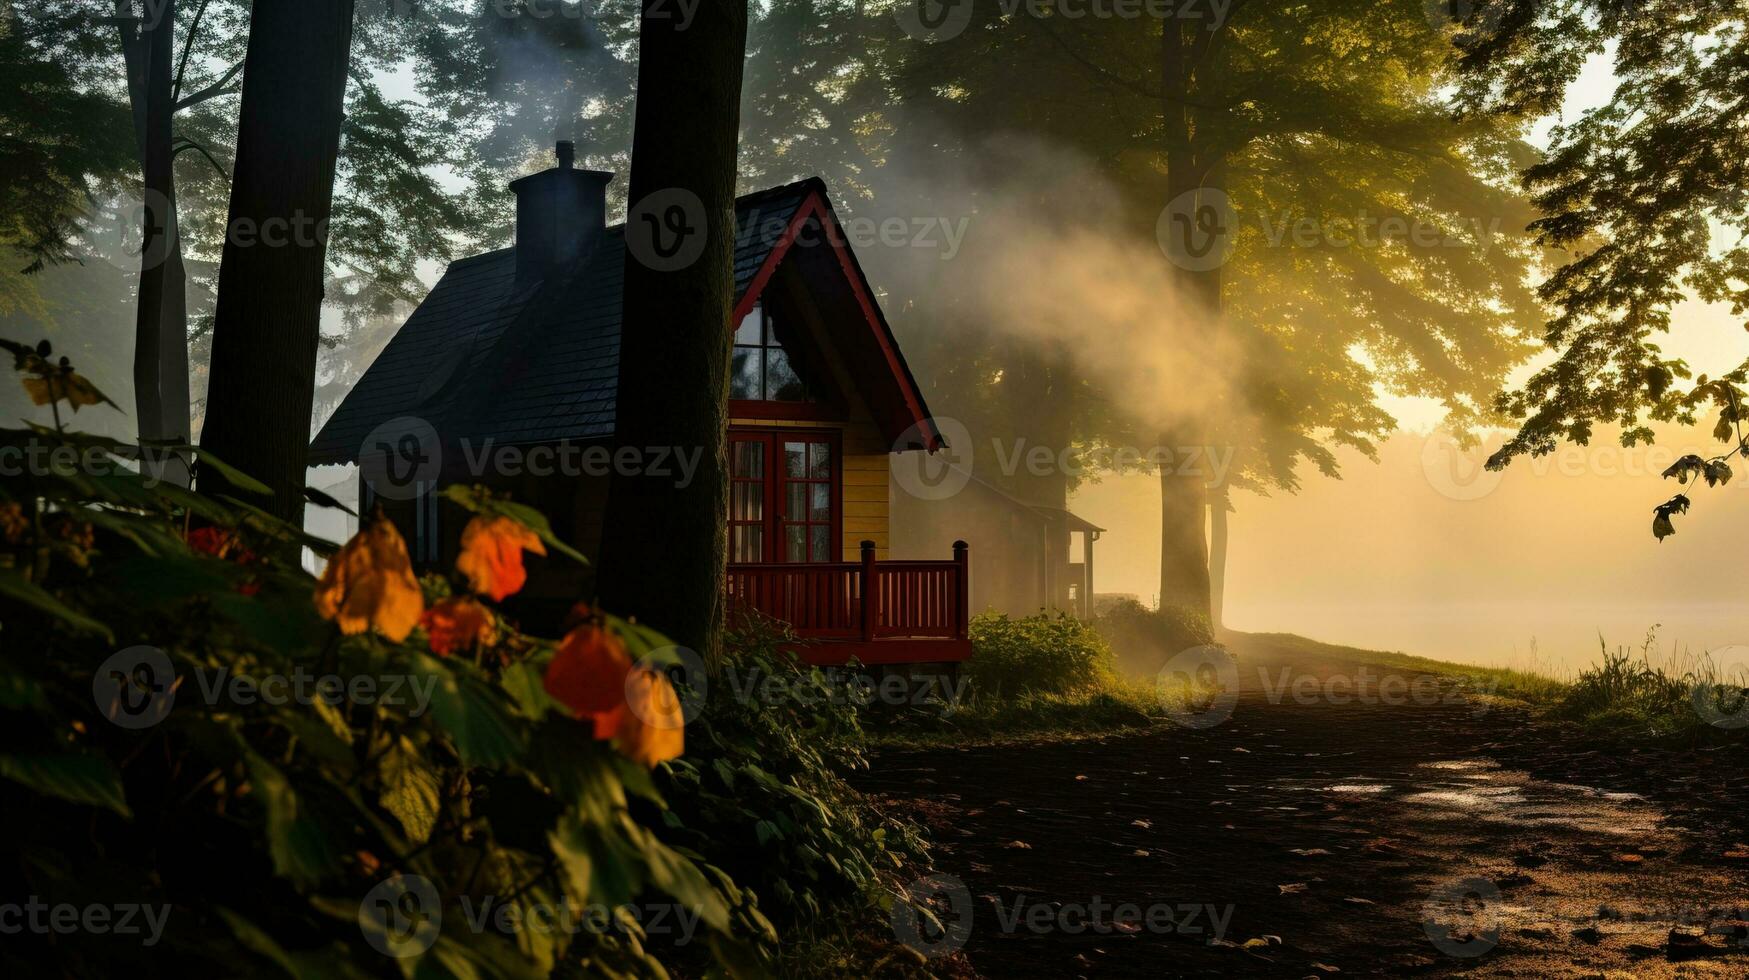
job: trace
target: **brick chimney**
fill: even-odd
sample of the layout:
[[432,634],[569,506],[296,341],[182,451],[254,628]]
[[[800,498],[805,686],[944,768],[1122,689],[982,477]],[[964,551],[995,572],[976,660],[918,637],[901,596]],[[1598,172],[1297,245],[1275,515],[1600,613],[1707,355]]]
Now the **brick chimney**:
[[568,140],[556,144],[557,167],[514,180],[508,185],[517,197],[515,241],[517,280],[544,278],[558,267],[587,256],[603,236],[605,225],[605,189],[615,174],[608,172],[573,169],[574,144]]

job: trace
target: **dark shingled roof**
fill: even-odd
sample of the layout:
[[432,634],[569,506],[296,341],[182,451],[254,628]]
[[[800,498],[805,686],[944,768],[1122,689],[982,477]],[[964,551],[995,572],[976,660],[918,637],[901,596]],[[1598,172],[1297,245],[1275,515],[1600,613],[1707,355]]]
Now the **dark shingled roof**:
[[[309,465],[355,462],[366,436],[385,421],[411,415],[431,423],[445,441],[491,436],[501,444],[600,439],[614,434],[625,245],[622,226],[612,226],[590,255],[540,281],[516,283],[514,249],[504,249],[455,261],[365,373],[310,445]],[[812,179],[739,197],[734,261],[737,303],[768,260],[791,219],[812,193],[825,194],[822,182]]]

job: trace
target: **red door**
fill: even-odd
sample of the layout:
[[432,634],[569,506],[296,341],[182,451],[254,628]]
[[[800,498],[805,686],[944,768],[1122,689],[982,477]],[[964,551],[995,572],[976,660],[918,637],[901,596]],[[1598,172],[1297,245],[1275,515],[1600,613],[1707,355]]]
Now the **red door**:
[[730,461],[731,489],[728,550],[730,563],[788,562],[793,563],[840,562],[841,465],[838,433],[736,430],[730,432]]

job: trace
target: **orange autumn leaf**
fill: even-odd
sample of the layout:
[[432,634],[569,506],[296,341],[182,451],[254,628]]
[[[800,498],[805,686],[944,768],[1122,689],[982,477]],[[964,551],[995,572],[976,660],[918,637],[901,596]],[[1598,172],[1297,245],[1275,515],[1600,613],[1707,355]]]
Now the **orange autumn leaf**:
[[540,555],[546,555],[545,547],[534,532],[509,517],[499,516],[475,516],[465,528],[461,540],[461,552],[455,566],[467,579],[472,590],[498,601],[520,590],[527,580],[522,555],[524,549]]
[[621,713],[615,735],[619,751],[628,758],[646,767],[679,757],[684,749],[684,715],[678,695],[667,676],[659,671],[639,668],[629,672],[624,683],[624,692],[628,710]]
[[358,634],[372,628],[395,642],[404,641],[424,612],[423,594],[414,575],[404,541],[391,522],[379,517],[358,533],[331,558],[318,583],[314,599],[318,614],[337,623],[344,634]]
[[626,679],[632,665],[621,641],[596,624],[587,623],[572,630],[565,638],[547,669],[543,683],[548,694],[571,711],[577,719],[593,722],[596,739],[612,738],[626,709],[625,699]]
[[496,640],[495,620],[490,610],[471,597],[450,597],[441,600],[426,610],[419,622],[428,634],[430,649],[436,654],[446,656],[453,652],[475,646],[490,647]]

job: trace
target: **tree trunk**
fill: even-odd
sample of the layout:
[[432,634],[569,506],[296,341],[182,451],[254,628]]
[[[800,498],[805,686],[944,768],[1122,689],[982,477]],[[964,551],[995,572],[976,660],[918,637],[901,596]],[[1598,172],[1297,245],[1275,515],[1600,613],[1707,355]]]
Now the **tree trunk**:
[[[143,173],[143,220],[133,373],[139,439],[189,441],[189,415],[185,275],[175,208],[172,74],[174,50],[175,2],[166,0],[161,11],[136,35],[132,23],[119,22]],[[144,473],[185,487],[189,480],[185,460],[148,453],[143,460]]]
[[[1160,447],[1172,462],[1161,467],[1162,523],[1160,605],[1186,608],[1213,618],[1206,528],[1209,475],[1206,465],[1210,444],[1207,420],[1214,405],[1184,406],[1185,419],[1177,421],[1161,434]],[[1196,73],[1205,63],[1216,37],[1195,21],[1179,22],[1169,19],[1163,23],[1161,59],[1162,139],[1166,162],[1165,201],[1174,202],[1201,189],[1220,190],[1222,167],[1218,150],[1212,148],[1191,101]],[[1175,264],[1171,271],[1185,309],[1213,324],[1219,317],[1222,284],[1221,269],[1190,268]],[[1205,461],[1203,465],[1185,465],[1194,460]]]
[[[273,496],[259,505],[292,524],[301,527],[323,287],[326,238],[344,110],[344,95],[354,8],[353,0],[255,0],[245,61],[235,170],[231,190],[228,231],[221,258],[203,448],[266,484]],[[201,489],[232,492],[215,472],[202,471]]]
[[1230,507],[1227,489],[1224,485],[1209,491],[1210,529],[1210,547],[1209,566],[1211,602],[1211,626],[1217,630],[1223,627],[1224,619],[1224,593],[1226,574]]
[[627,234],[663,234],[662,225],[638,219],[640,205],[650,207],[653,193],[688,202],[661,208],[664,217],[683,219],[681,235],[703,235],[703,253],[679,269],[652,268],[629,246],[625,266],[617,424],[619,445],[638,448],[671,447],[703,452],[695,478],[684,486],[669,477],[614,475],[606,513],[598,591],[607,610],[637,617],[708,659],[715,657],[722,632],[727,513],[726,428],[728,366],[732,331],[734,207],[739,109],[747,20],[745,0],[701,3],[691,24],[676,21],[674,4],[645,0],[641,22],[637,96]]

